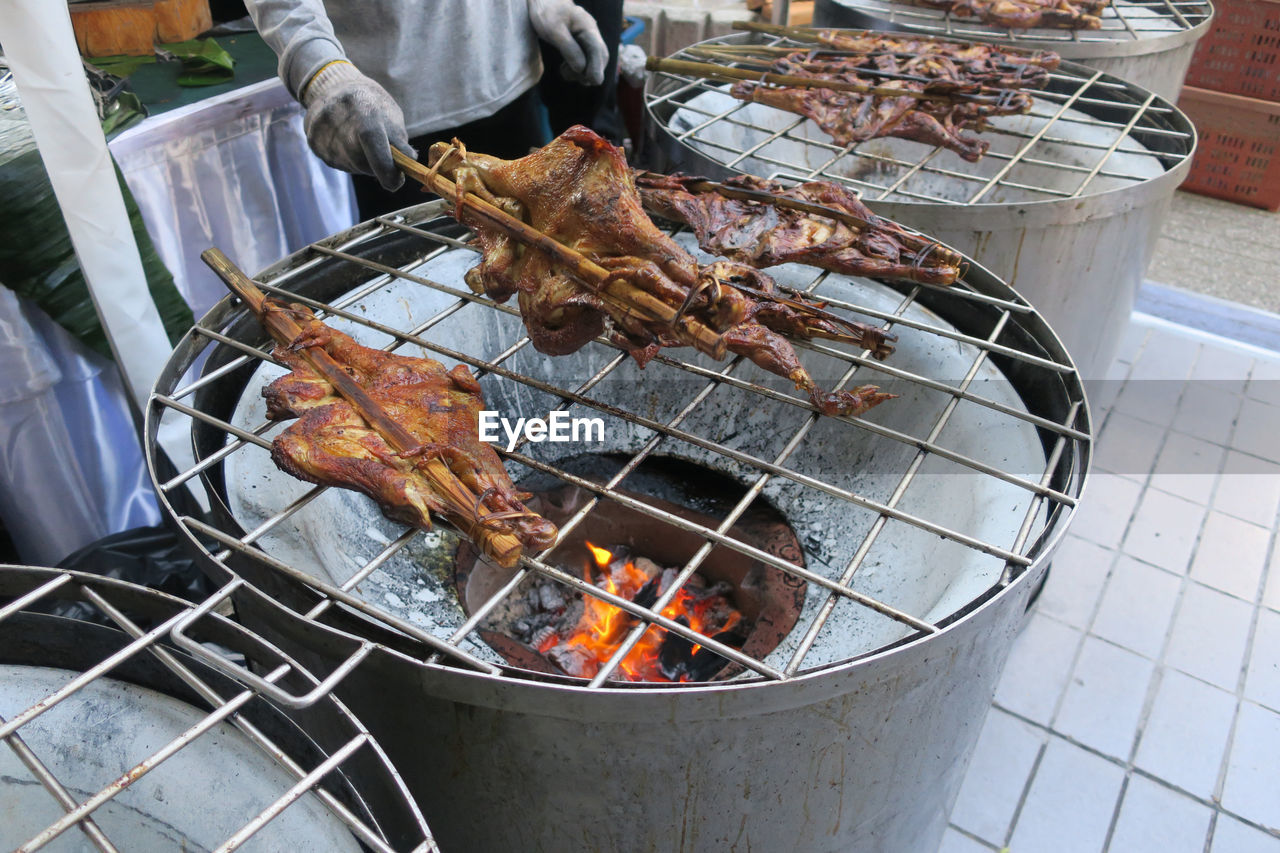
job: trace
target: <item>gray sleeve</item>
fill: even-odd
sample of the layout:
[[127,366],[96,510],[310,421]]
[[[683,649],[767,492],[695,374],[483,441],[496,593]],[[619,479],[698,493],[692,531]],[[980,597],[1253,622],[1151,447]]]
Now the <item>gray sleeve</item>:
[[319,69],[329,62],[347,57],[335,34],[321,0],[245,0],[245,4],[261,36],[279,57],[279,75],[294,98],[299,98],[301,89]]

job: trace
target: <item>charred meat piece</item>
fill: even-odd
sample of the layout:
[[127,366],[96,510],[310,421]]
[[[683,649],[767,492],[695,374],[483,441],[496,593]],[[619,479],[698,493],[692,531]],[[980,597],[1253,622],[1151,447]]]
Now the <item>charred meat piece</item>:
[[983,22],[1013,29],[1046,28],[1069,29],[1098,29],[1101,25],[1101,14],[1109,4],[1108,0],[916,0],[922,5],[946,10],[953,16],[975,18]]
[[641,172],[635,177],[646,211],[693,228],[702,249],[761,269],[793,261],[844,274],[908,280],[941,285],[955,283],[962,258],[952,250],[872,213],[851,189],[830,181],[807,182],[794,187],[752,176],[735,176],[718,185],[696,177]]
[[[981,85],[944,80],[926,82],[861,76],[843,63],[806,62],[799,54],[777,60],[773,65],[775,73],[814,80],[813,87],[776,86],[745,80],[735,83],[729,91],[734,97],[763,104],[805,116],[815,122],[839,145],[846,146],[879,137],[897,137],[945,148],[972,162],[980,159],[990,144],[962,131],[970,128],[981,129],[989,116],[1025,113],[1033,103],[1027,94],[1006,89],[995,95],[981,95]],[[820,87],[824,80],[836,80],[879,90],[875,93],[838,90]],[[903,95],[884,94],[885,90],[901,90]]]
[[[820,392],[783,334],[798,338],[825,337],[856,343],[882,359],[892,351],[891,337],[876,327],[845,321],[804,300],[783,297],[769,278],[754,268],[727,260],[702,266],[646,216],[631,173],[620,150],[586,128],[577,125],[529,156],[508,161],[437,143],[429,152],[428,165],[454,181],[458,189],[473,193],[610,272],[610,280],[617,280],[717,332],[723,347],[795,382],[826,415],[859,414],[890,397],[871,386],[831,393]],[[539,351],[555,355],[573,352],[604,332],[629,351],[642,365],[662,347],[690,344],[670,325],[583,283],[583,279],[538,248],[522,243],[469,215],[465,206],[457,215],[476,230],[484,259],[465,276],[470,288],[502,302],[515,293],[532,342]]]
[[[303,331],[291,345],[276,345],[273,356],[292,370],[263,389],[270,419],[299,418],[273,440],[272,458],[283,471],[309,482],[359,491],[374,499],[387,517],[421,529],[431,529],[431,513],[450,519],[465,532],[476,525],[513,534],[525,547],[544,549],[555,540],[557,527],[524,507],[493,447],[479,441],[477,417],[484,404],[479,384],[462,364],[448,371],[436,360],[394,354],[360,345],[350,337],[323,324],[301,306],[286,307],[268,300],[265,311],[289,311]],[[303,350],[320,346],[390,418],[420,443],[411,453],[398,452],[310,363]],[[466,491],[465,497],[442,494],[423,470],[423,461],[440,459]],[[469,499],[471,506],[458,506]]]

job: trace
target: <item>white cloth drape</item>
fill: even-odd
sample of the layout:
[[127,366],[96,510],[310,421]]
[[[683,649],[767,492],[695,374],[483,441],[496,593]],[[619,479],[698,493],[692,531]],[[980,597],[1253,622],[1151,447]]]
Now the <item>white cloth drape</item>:
[[[111,141],[110,147],[137,201],[156,248],[198,318],[225,293],[223,286],[197,257],[207,247],[218,246],[243,268],[252,272],[307,244],[353,225],[357,216],[349,177],[324,165],[308,150],[302,129],[301,109],[274,78],[147,120]],[[25,563],[53,565],[81,546],[120,530],[158,523],[160,518],[120,378],[114,366],[85,349],[34,307],[0,287],[0,476],[0,514]]]

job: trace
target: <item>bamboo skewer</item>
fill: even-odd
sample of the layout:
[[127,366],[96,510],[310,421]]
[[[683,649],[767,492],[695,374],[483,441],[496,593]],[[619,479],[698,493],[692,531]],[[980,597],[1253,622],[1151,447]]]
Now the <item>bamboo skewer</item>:
[[[870,59],[887,56],[899,59],[912,59],[920,57],[919,53],[884,51],[862,52],[846,50],[757,45],[700,45],[686,48],[683,54],[707,59],[746,64],[761,68],[772,67],[777,58],[799,55],[806,56],[805,63],[823,63],[853,58]],[[986,83],[965,84],[954,80],[957,85],[973,85],[982,94],[1000,93],[1028,88],[1017,83],[1028,67],[1047,68],[1038,51],[1033,62],[1018,63],[1002,61],[994,65],[1007,72],[1016,72],[1015,82],[1005,85],[993,85]],[[937,84],[952,79],[944,77],[930,77],[901,73],[860,65],[852,70],[856,75],[928,84]]]
[[[319,345],[308,345],[301,348],[301,354],[317,374],[324,378],[401,457],[410,460],[416,470],[425,476],[449,509],[445,514],[446,519],[504,568],[516,565],[522,551],[522,543],[515,535],[486,525],[485,518],[490,514],[439,457],[424,459],[420,452],[421,442],[399,424]],[[212,247],[201,254],[202,259],[234,293],[245,301],[277,343],[287,347],[295,343],[304,331],[287,312],[270,308],[264,293],[218,249]]]
[[455,183],[392,147],[393,158],[402,171],[473,217],[480,223],[497,229],[514,240],[543,252],[617,310],[632,314],[639,313],[669,326],[689,344],[717,359],[725,358],[727,348],[722,336],[710,327],[635,286],[616,278],[606,269],[575,250],[540,232],[473,193],[460,194]]
[[[732,25],[734,29],[779,36],[799,41],[822,44],[819,33],[828,32],[855,38],[882,38],[889,34],[884,32],[852,29],[826,28],[811,28],[789,27],[754,21],[735,21]],[[1000,45],[999,49],[1004,53],[1026,57],[1029,63],[1040,65],[1044,60],[1042,51],[1033,51],[1013,46]],[[965,43],[957,39],[940,39],[936,37],[912,34],[910,38],[917,40],[942,44]],[[920,54],[902,53],[897,56],[913,57]]]
[[[731,82],[743,80],[793,88],[810,88],[893,97],[907,97],[919,100],[934,100],[948,102],[958,101],[999,104],[1001,99],[975,94],[930,92],[881,86],[869,86],[831,78],[815,78],[754,71],[708,63],[669,59],[650,56],[646,62],[646,70],[698,77],[723,82]],[[938,80],[947,83],[952,81]]]

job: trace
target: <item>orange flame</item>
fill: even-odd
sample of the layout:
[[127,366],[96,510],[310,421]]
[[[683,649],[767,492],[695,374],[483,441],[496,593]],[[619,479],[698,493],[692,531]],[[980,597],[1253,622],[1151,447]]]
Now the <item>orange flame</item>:
[[[590,678],[620,647],[637,620],[621,608],[587,594],[584,598],[584,610],[572,633],[562,638],[553,634],[539,646],[539,651],[544,653],[558,646],[575,650],[583,671],[570,673]],[[662,615],[674,621],[681,618],[692,630],[708,635],[729,630],[741,620],[740,613],[731,607],[725,619],[725,602],[721,597],[716,609],[717,597],[697,598],[683,586],[661,611]],[[610,550],[585,542],[591,558],[603,575],[597,586],[618,597],[632,600],[652,578],[631,560],[616,561]],[[672,680],[663,675],[659,658],[667,631],[651,625],[618,666],[626,680],[668,682]],[[591,567],[589,563],[583,567],[586,580],[593,583]],[[719,610],[719,620],[712,616],[712,609]],[[693,653],[697,653],[703,646],[693,645]],[[688,681],[687,676],[682,674],[679,680]]]

